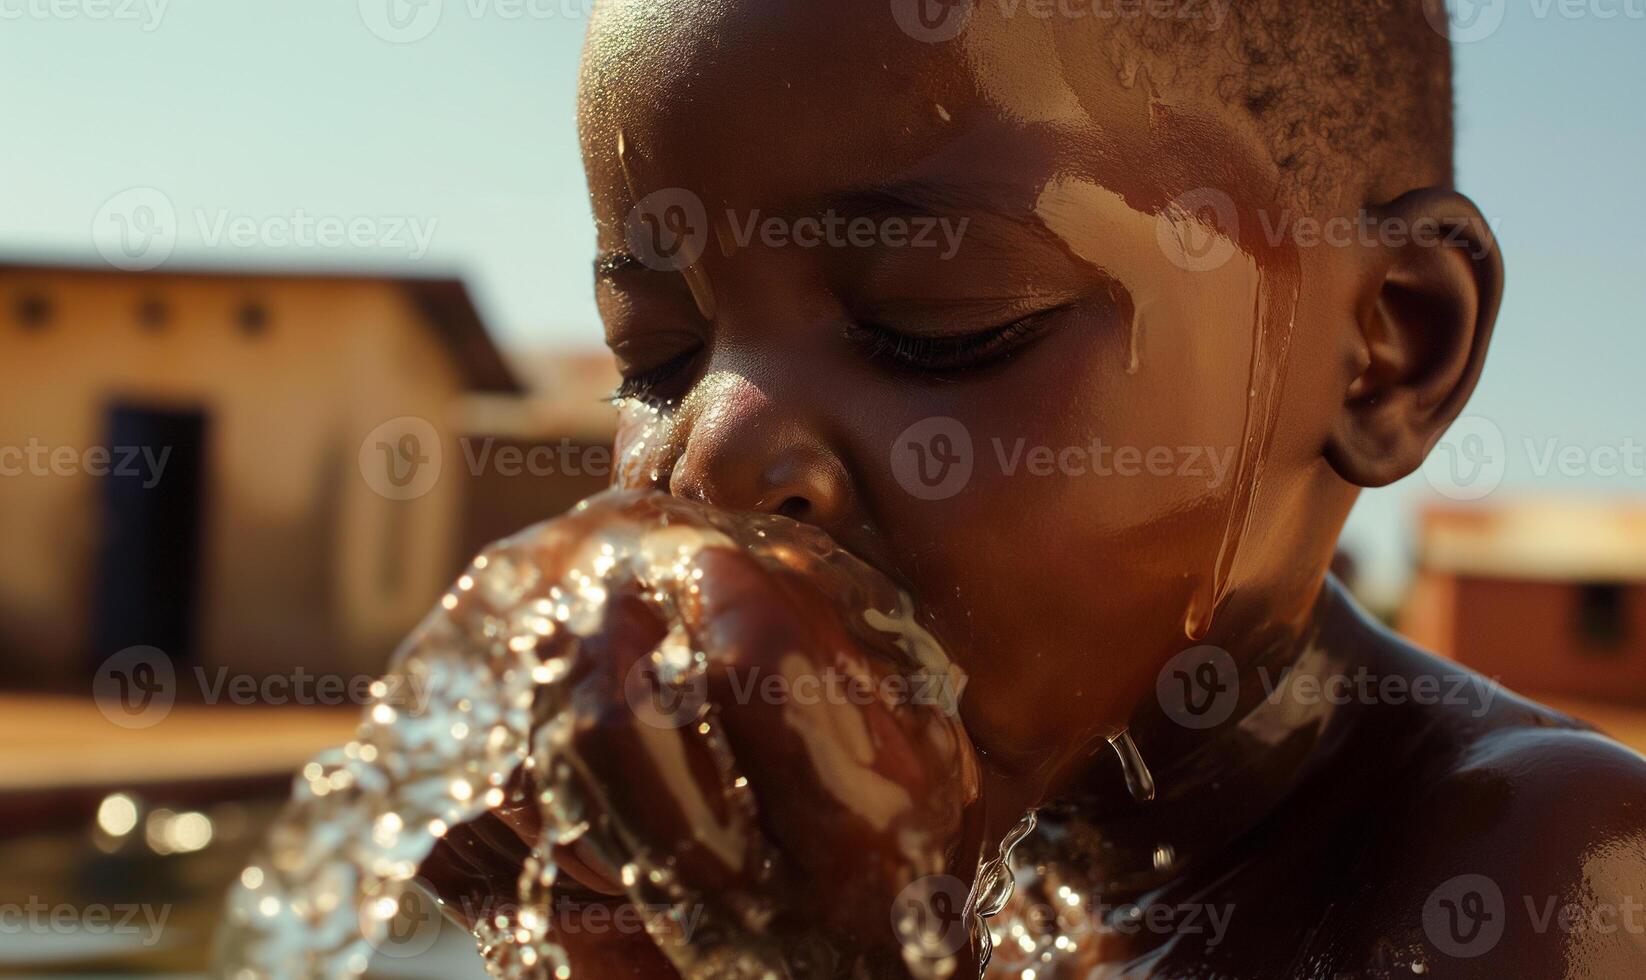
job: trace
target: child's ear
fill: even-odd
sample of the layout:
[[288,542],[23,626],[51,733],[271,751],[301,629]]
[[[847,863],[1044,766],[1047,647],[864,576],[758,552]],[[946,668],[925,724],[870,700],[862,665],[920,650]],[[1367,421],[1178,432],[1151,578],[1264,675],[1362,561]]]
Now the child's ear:
[[1354,338],[1342,409],[1328,439],[1325,458],[1342,478],[1363,488],[1387,485],[1414,471],[1464,407],[1479,377],[1501,298],[1504,274],[1502,259],[1486,221],[1470,199],[1450,190],[1430,188],[1410,192],[1375,210],[1377,244],[1367,251],[1355,312],[1358,336]]

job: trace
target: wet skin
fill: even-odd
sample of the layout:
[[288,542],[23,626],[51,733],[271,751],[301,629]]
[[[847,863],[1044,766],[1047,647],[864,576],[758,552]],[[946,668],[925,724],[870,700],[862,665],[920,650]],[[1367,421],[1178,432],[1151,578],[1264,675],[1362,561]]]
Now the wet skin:
[[[1435,976],[1621,976],[1641,969],[1640,933],[1533,929],[1526,902],[1622,907],[1646,895],[1641,826],[1646,770],[1638,756],[1506,693],[1484,703],[1395,704],[1383,696],[1335,704],[1266,701],[1260,678],[1283,671],[1435,680],[1446,691],[1467,673],[1414,651],[1365,621],[1324,575],[1342,522],[1359,491],[1409,474],[1462,408],[1481,369],[1501,290],[1502,267],[1480,214],[1436,173],[1346,175],[1326,211],[1443,225],[1458,247],[1376,244],[1305,248],[1260,234],[1295,205],[1257,132],[1214,94],[1217,66],[1126,65],[1100,23],[1006,17],[986,3],[952,42],[924,44],[899,32],[882,2],[725,1],[654,14],[620,1],[597,9],[586,56],[581,128],[602,257],[597,290],[610,344],[631,385],[619,447],[631,460],[621,479],[731,509],[776,511],[816,525],[911,591],[970,679],[961,714],[982,765],[987,831],[996,839],[1026,806],[1047,804],[1044,840],[1105,903],[1154,893],[1235,910],[1218,944],[1189,931],[1106,937],[1098,955],[1166,975],[1410,975],[1417,960]],[[967,220],[958,249],[737,243],[742,222],[828,215]],[[1445,955],[1424,930],[1424,907],[1436,887],[1463,873],[1486,875],[1501,889],[1509,917],[1501,942],[1470,959]],[[1241,702],[1224,724],[1199,731],[1163,711],[1155,683],[1172,657],[1203,644],[1226,650],[1240,674]],[[653,269],[637,258],[629,232],[636,202],[664,188],[689,188],[718,230],[689,267]],[[909,493],[893,470],[894,446],[910,424],[936,416],[959,420],[976,448],[966,487],[940,500]],[[1220,267],[1188,270],[1159,233],[1171,200],[1208,185],[1227,195],[1240,218]],[[1109,446],[1176,451],[1169,472],[1032,474],[1014,447],[1088,447],[1096,437]],[[579,958],[579,976],[667,975],[644,941],[598,945]],[[476,854],[467,885],[512,890],[511,853],[457,833],[444,850]],[[1159,787],[1155,801],[1132,800],[1105,739],[1130,730]],[[1223,479],[1189,469],[1182,446],[1231,459]],[[1273,393],[1272,429],[1252,406],[1254,391]],[[1158,871],[1151,855],[1164,843],[1176,859]],[[1248,500],[1240,474],[1260,476]]]

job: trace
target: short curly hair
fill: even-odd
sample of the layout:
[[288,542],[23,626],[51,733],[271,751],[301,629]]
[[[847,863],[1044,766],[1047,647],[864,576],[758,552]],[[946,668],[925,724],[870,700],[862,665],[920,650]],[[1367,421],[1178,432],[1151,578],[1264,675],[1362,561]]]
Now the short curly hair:
[[1223,69],[1215,84],[1218,97],[1251,116],[1265,138],[1293,197],[1308,207],[1325,204],[1345,190],[1345,174],[1359,173],[1367,186],[1352,192],[1396,194],[1413,186],[1450,185],[1453,177],[1453,102],[1451,45],[1445,34],[1445,0],[1227,0],[1226,18],[1215,30],[1181,17],[1128,18],[1120,44],[1131,43],[1153,72],[1174,73],[1211,64]]

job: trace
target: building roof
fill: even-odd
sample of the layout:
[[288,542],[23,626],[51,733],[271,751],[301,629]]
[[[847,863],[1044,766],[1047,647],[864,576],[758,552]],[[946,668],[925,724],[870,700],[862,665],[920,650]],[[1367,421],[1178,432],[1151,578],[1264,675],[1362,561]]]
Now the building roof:
[[1646,500],[1532,499],[1490,505],[1451,505],[1427,507],[1421,517],[1419,563],[1426,569],[1470,576],[1561,581],[1646,581]]
[[504,394],[519,394],[523,389],[492,339],[461,277],[411,276],[398,271],[311,269],[276,267],[232,266],[176,267],[169,264],[150,271],[134,272],[97,264],[0,259],[0,276],[15,272],[62,273],[135,278],[190,278],[386,282],[402,288],[426,317],[457,362],[471,390]]

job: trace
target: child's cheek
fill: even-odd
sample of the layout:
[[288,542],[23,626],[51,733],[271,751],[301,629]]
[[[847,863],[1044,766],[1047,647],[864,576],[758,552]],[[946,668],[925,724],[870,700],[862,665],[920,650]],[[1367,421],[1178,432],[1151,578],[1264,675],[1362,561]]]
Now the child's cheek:
[[1161,665],[1208,634],[1236,582],[1236,559],[1249,526],[1286,357],[1296,282],[1285,266],[1231,245],[1219,261],[1189,260],[1161,239],[1163,217],[1133,211],[1118,196],[1094,184],[1071,181],[1048,185],[1040,210],[1047,227],[1126,294],[1123,319],[1075,324],[1027,354],[1009,374],[943,406],[972,433],[977,466],[967,489],[950,500],[902,507],[906,542],[923,550],[920,593],[944,605],[942,620],[960,625],[972,651],[966,718],[982,745],[1043,758],[1118,732],[1153,693]]
[[[1131,298],[1132,311],[1123,378],[1111,369],[1100,374],[1114,394],[1084,401],[1102,411],[1089,414],[1088,424],[1118,442],[1112,475],[1131,479],[1157,502],[1134,513],[1189,509],[1215,500],[1224,509],[1223,527],[1202,541],[1204,555],[1182,555],[1196,591],[1183,617],[1185,640],[1203,639],[1233,586],[1234,565],[1250,523],[1275,423],[1297,307],[1296,256],[1264,244],[1231,196],[1211,188],[1190,189],[1150,212],[1136,210],[1121,194],[1086,179],[1061,177],[1046,183],[1035,211],[1047,229],[1063,240],[1071,252],[1118,282]],[[1138,496],[1120,489],[1119,500],[1129,504]],[[1128,454],[1129,465],[1119,466],[1120,453]]]

